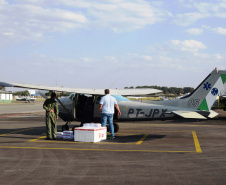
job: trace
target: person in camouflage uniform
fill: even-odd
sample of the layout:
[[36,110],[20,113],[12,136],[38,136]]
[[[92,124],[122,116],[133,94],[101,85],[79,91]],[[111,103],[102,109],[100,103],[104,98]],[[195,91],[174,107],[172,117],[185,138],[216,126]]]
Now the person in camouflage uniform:
[[56,121],[58,118],[59,111],[58,110],[58,105],[55,99],[56,99],[56,95],[57,94],[53,93],[51,94],[51,98],[46,100],[43,105],[43,107],[46,111],[46,130],[47,140],[56,139],[57,126]]

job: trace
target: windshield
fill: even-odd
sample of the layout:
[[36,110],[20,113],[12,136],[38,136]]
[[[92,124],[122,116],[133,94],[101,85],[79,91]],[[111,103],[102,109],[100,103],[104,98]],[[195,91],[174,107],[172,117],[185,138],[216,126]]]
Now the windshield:
[[74,98],[75,94],[76,93],[71,93],[73,94],[70,94],[69,98],[72,99]]
[[111,95],[115,98],[116,98],[117,101],[130,101],[130,100],[120,95]]

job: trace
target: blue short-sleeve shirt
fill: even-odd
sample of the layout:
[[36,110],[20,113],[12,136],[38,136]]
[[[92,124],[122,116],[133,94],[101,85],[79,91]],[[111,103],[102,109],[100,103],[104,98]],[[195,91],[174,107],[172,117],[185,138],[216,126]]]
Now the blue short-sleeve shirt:
[[103,96],[100,101],[100,104],[104,105],[102,107],[102,113],[110,114],[114,114],[114,107],[116,103],[117,105],[117,102],[115,98],[108,94],[104,96]]

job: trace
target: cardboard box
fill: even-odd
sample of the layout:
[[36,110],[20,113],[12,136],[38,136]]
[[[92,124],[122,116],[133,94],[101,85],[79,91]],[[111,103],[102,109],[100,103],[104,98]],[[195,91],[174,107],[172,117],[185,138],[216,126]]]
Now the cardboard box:
[[73,132],[74,131],[63,131],[63,139],[66,140],[73,140],[74,139]]
[[100,142],[102,140],[106,140],[107,136],[107,127],[101,127],[97,128],[93,127],[78,127],[74,129],[74,141],[87,142]]

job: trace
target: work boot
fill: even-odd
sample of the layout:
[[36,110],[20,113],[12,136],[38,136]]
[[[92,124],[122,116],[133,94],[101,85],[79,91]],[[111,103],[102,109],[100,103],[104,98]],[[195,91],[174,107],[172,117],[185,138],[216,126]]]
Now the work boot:
[[116,138],[114,136],[110,136],[109,140],[110,139],[112,140]]

